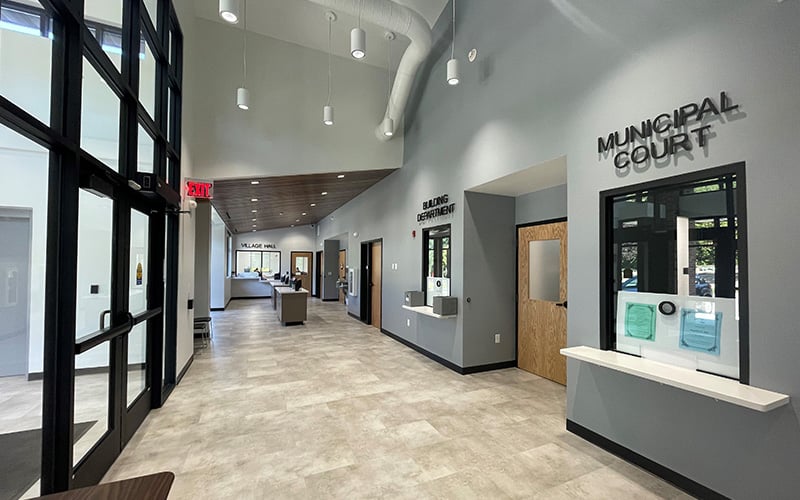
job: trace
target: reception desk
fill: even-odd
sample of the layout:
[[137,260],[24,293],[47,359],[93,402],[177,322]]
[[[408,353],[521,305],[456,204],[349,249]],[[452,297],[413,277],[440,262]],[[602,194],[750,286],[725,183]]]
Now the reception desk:
[[295,290],[289,287],[276,287],[273,301],[277,312],[279,321],[285,325],[292,324],[303,323],[307,318],[307,312],[308,290],[305,289]]
[[277,295],[275,291],[278,288],[291,288],[291,285],[284,283],[280,280],[268,280],[263,282],[269,290],[269,293],[272,298],[273,309],[277,311]]
[[267,298],[271,297],[272,288],[263,286],[263,281],[257,276],[253,277],[235,277],[231,278],[231,299],[254,298]]

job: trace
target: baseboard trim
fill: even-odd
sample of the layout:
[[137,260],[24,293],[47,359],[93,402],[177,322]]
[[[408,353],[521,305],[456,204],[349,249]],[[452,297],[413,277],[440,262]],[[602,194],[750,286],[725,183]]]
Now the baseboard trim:
[[381,327],[382,333],[414,350],[434,361],[460,374],[464,375],[513,367],[516,367],[516,361],[510,361],[484,365],[469,367],[462,367],[415,344]]
[[462,374],[470,374],[497,370],[502,369],[513,368],[517,367],[517,361],[515,360],[508,361],[495,363],[462,368]]
[[322,302],[337,302],[340,300],[337,298],[333,299],[321,299]]
[[361,321],[361,319],[358,315],[351,313],[353,312],[347,311],[348,316],[349,316],[358,321]]
[[189,359],[185,366],[182,369],[178,375],[176,379],[176,385],[180,383],[182,379],[185,375],[190,367],[193,363],[194,359],[194,354],[192,354]]
[[211,310],[209,311],[214,312],[220,312],[225,311],[226,307],[218,308],[213,308],[213,307],[209,309]]
[[267,299],[272,298],[271,294],[266,296],[256,296],[236,297],[232,297],[231,300],[242,300],[261,299]]
[[650,472],[689,494],[698,498],[718,500],[729,500],[729,498],[681,474],[658,463],[595,432],[567,418],[566,429],[570,432],[615,455],[622,459]]

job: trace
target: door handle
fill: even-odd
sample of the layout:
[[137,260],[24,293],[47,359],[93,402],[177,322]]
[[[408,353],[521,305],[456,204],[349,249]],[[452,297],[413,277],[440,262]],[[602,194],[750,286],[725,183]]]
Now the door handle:
[[101,312],[100,318],[99,329],[104,331],[105,327],[105,317],[108,313],[109,316],[111,314],[111,310],[105,310]]
[[554,304],[558,307],[562,307],[565,309],[567,309],[568,306],[568,302],[566,300],[563,302],[561,302]]

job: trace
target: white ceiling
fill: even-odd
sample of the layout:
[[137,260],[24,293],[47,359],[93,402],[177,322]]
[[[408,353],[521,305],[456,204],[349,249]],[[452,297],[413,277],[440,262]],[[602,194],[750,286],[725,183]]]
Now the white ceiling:
[[556,186],[565,184],[567,180],[566,157],[562,156],[494,180],[467,190],[468,191],[505,196],[515,197]]
[[[307,0],[248,0],[247,5],[247,31],[264,35],[324,52],[328,50],[326,9]],[[384,38],[385,29],[362,21],[362,26],[367,34],[367,56],[364,63],[383,68],[387,68],[387,42]],[[357,25],[357,18],[337,11],[338,20],[332,26],[332,45],[334,54],[343,57],[349,57],[349,31]],[[433,26],[449,0],[393,0],[397,3],[416,10]],[[196,15],[201,18],[225,24],[218,15],[218,0],[197,0],[195,4]],[[392,44],[391,68],[396,68],[399,60],[409,43],[406,38],[399,36]],[[244,24],[241,20],[238,25],[227,25],[234,29],[242,29]],[[244,6],[244,0],[240,0],[241,5]]]

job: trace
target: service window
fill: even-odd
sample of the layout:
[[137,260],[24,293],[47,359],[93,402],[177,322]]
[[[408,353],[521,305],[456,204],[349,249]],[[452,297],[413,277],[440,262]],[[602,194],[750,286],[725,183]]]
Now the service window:
[[275,274],[280,272],[280,261],[281,251],[256,251],[236,250],[236,270],[237,276],[246,276],[249,274],[256,274],[260,272],[264,276]]
[[602,309],[605,347],[622,352],[741,380],[747,381],[747,350],[745,233],[744,165],[738,164],[601,194],[602,223],[605,237],[601,259],[602,281],[605,285]]
[[423,289],[425,293],[426,306],[433,306],[433,296],[450,296],[451,263],[450,259],[451,237],[450,224],[423,229],[423,266],[424,276]]

